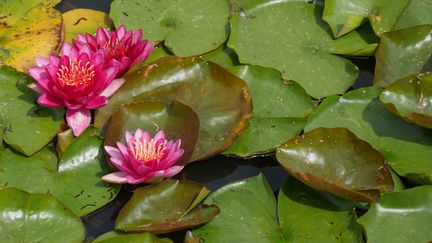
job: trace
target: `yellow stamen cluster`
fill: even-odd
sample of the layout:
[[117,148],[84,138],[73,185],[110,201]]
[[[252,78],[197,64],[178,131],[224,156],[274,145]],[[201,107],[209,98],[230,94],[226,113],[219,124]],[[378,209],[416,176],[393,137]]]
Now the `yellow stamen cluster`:
[[56,73],[58,79],[63,86],[82,87],[86,87],[90,85],[95,75],[94,65],[89,62],[83,64],[81,60],[78,61],[69,59],[69,65],[61,65],[60,69]]
[[164,143],[160,143],[160,144],[156,146],[156,142],[152,139],[149,141],[135,141],[129,148],[132,153],[133,156],[138,160],[145,162],[162,158],[165,152],[165,147]]

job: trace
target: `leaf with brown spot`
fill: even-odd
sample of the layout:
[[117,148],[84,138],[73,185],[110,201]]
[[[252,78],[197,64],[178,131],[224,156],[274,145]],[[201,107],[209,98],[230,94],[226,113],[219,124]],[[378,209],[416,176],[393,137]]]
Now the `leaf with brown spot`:
[[344,198],[354,200],[371,202],[380,200],[380,192],[387,192],[392,191],[394,186],[390,171],[386,161],[382,154],[366,142],[359,139],[346,128],[318,128],[299,137],[290,140],[278,148],[276,155],[277,159],[284,169],[294,176],[308,185],[317,189],[327,191]]
[[122,105],[134,102],[149,100],[161,101],[176,100],[190,107],[198,116],[200,120],[200,128],[198,141],[191,161],[200,160],[213,156],[228,148],[247,127],[252,109],[251,98],[246,83],[242,80],[218,65],[195,57],[187,58],[180,58],[173,56],[168,56],[159,59],[149,65],[129,73],[124,77],[127,81],[110,99],[109,103],[97,111],[95,119],[95,126],[101,129],[105,126],[113,113]]
[[48,7],[53,7],[58,4],[62,0],[19,0],[21,1],[13,0],[0,0],[0,37],[11,27],[18,21],[29,11],[38,5],[44,5]]
[[384,106],[397,115],[408,121],[427,128],[432,128],[432,73],[428,73],[423,75],[411,75],[393,83],[380,95],[380,99],[384,104]]
[[208,189],[196,183],[188,181],[167,180],[162,183],[148,186],[137,189],[130,200],[121,210],[116,220],[115,229],[127,232],[144,232],[163,233],[186,229],[203,224],[209,221],[219,214],[219,208],[214,205],[201,205],[197,206],[210,192]]
[[98,27],[107,28],[111,28],[113,25],[112,21],[106,13],[90,9],[74,9],[62,14],[63,19],[63,23],[65,34],[65,41],[70,43],[72,39],[77,39],[77,35],[80,33],[88,33],[92,35],[95,33]]
[[35,58],[41,56],[49,56],[52,52],[56,50],[61,42],[61,30],[62,22],[61,13],[53,8],[42,5],[38,5],[38,6],[29,11],[24,17],[19,20],[0,37],[0,65],[9,65],[13,66],[20,71],[26,71],[31,67],[35,65]]

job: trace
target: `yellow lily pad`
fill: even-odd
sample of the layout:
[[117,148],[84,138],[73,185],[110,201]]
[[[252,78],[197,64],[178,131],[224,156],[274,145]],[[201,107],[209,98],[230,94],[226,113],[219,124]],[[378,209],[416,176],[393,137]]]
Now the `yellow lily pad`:
[[38,5],[26,14],[4,33],[4,35],[0,37],[0,65],[9,65],[13,66],[20,71],[27,71],[30,67],[35,65],[35,58],[41,56],[47,56],[57,49],[62,39],[61,34],[62,22],[61,13],[54,9],[45,5]]
[[65,33],[65,41],[69,42],[73,39],[77,39],[77,35],[80,33],[87,33],[94,34],[98,27],[111,28],[113,25],[112,21],[106,13],[90,9],[75,9],[62,14]]
[[13,0],[0,0],[0,36],[1,36],[18,21],[30,10],[40,4],[43,4],[48,7],[53,7],[58,4],[62,0],[23,0],[19,1]]

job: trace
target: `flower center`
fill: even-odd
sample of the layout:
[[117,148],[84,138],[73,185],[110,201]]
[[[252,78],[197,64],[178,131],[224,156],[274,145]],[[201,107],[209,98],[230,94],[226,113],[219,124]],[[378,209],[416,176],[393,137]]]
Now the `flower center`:
[[122,57],[126,56],[126,49],[124,45],[116,38],[114,42],[113,43],[110,39],[108,42],[107,41],[103,47],[106,51],[108,55],[109,58],[112,58],[117,60],[121,58]]
[[75,87],[88,87],[93,79],[95,75],[94,65],[89,62],[83,64],[81,60],[78,61],[74,60],[69,60],[69,65],[61,65],[60,69],[56,73],[58,79],[63,87],[66,86],[77,88]]
[[162,158],[165,152],[165,147],[164,143],[156,144],[156,140],[155,142],[152,138],[149,142],[145,140],[142,142],[140,141],[136,141],[131,145],[130,150],[132,154],[135,158],[136,159],[144,162],[144,163],[152,160],[156,160]]

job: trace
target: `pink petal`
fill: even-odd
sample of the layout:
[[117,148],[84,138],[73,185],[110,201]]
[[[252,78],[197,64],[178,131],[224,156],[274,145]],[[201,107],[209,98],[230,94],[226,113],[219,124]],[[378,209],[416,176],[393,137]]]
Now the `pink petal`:
[[108,98],[104,96],[97,96],[93,98],[85,105],[85,108],[90,109],[96,109],[106,105],[108,102]]
[[149,42],[145,48],[140,54],[138,57],[136,57],[130,65],[129,67],[133,67],[134,66],[139,62],[145,59],[150,55],[154,48],[154,43],[150,42]]
[[128,147],[131,147],[133,142],[135,141],[135,138],[128,132],[125,133],[126,142]]
[[104,146],[105,151],[112,157],[115,158],[119,159],[123,159],[123,158],[120,152],[117,148],[110,146]]
[[126,29],[124,25],[122,25],[116,30],[118,37],[118,39],[121,40],[125,34],[126,33]]
[[162,168],[166,168],[171,166],[179,160],[182,156],[184,152],[183,148],[178,150],[172,147],[170,151],[169,150],[168,155],[163,161],[162,160],[160,165]]
[[49,58],[41,57],[40,57],[36,58],[36,60],[37,66],[41,67],[46,65],[49,64],[50,60],[49,62]]
[[80,42],[87,43],[87,40],[85,35],[79,33],[77,37],[78,41]]
[[64,105],[62,101],[56,97],[53,96],[48,94],[49,93],[44,93],[40,95],[37,101],[39,105],[51,108],[60,108],[64,107]]
[[44,79],[48,78],[48,74],[46,68],[44,67],[33,67],[29,69],[29,74],[36,80]]
[[122,172],[116,172],[105,175],[101,178],[102,180],[110,183],[123,184],[127,182],[126,178],[127,174],[128,173]]
[[128,148],[123,144],[119,142],[116,143],[118,150],[119,148],[120,153],[125,157],[129,157]]
[[132,184],[139,184],[141,183],[149,180],[153,178],[144,177],[142,178],[131,177],[133,176],[128,176],[127,179],[127,183]]
[[87,42],[85,43],[88,43],[93,49],[94,50],[98,49],[97,44],[96,38],[93,36],[89,34],[86,34]]
[[118,78],[120,79],[114,79],[109,86],[104,89],[100,94],[100,96],[111,97],[123,84],[126,80],[122,78]]
[[109,40],[108,35],[107,37],[106,33],[103,28],[99,28],[97,29],[96,38],[98,43],[100,47],[103,47]]
[[67,56],[72,59],[74,59],[78,58],[78,52],[70,43],[66,42],[65,42],[62,47],[62,55]]
[[134,32],[132,39],[132,43],[130,44],[134,45],[140,41],[141,41],[142,37],[142,31],[143,30],[139,29],[138,30]]
[[61,59],[61,58],[55,55],[52,55],[49,57],[51,65],[58,66],[60,65]]
[[88,54],[86,55],[90,56],[92,51],[90,47],[91,46],[86,45],[82,45],[80,49],[79,48],[79,53],[80,55],[84,54]]
[[135,173],[132,168],[129,168],[129,165],[122,159],[112,158],[114,157],[110,158],[110,162],[116,167],[120,170],[127,173],[128,174],[135,174]]
[[[143,141],[143,133],[142,129],[139,128],[135,131],[134,138],[139,141]],[[148,139],[147,141],[149,141]]]
[[154,141],[163,140],[165,140],[165,132],[163,130],[159,130],[161,131],[158,131],[154,137]]
[[27,87],[31,89],[36,92],[36,93],[41,94],[46,91],[38,84],[36,83],[30,83],[32,84],[28,84]]
[[185,166],[174,166],[170,168],[166,170],[165,170],[162,176],[162,177],[167,178],[171,177],[179,173],[184,167]]
[[91,114],[89,109],[81,108],[82,109],[72,110],[68,109],[66,112],[66,119],[67,123],[72,129],[74,135],[77,136],[90,125],[91,121]]

